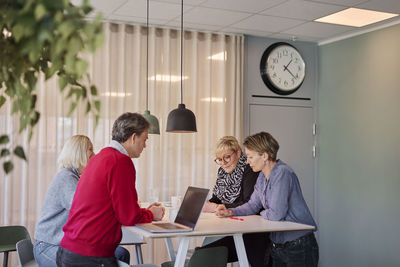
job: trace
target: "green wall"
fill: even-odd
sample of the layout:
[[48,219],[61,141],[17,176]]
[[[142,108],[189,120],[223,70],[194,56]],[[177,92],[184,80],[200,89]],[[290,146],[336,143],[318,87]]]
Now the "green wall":
[[319,84],[318,95],[319,139],[318,206],[319,241],[320,247],[320,266],[364,266],[400,266],[400,24],[319,47]]

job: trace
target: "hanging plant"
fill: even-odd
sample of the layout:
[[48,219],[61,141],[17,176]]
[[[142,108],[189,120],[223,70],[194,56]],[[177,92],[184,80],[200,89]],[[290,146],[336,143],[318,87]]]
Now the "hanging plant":
[[[19,132],[28,131],[28,138],[31,139],[35,125],[39,122],[40,116],[36,106],[37,97],[36,86],[40,74],[44,74],[45,81],[56,75],[58,79],[58,86],[61,93],[68,89],[66,98],[70,100],[69,115],[74,111],[79,103],[86,105],[86,113],[92,112],[98,122],[100,111],[100,101],[98,100],[96,87],[91,84],[87,71],[88,63],[80,57],[82,52],[94,52],[103,42],[103,36],[101,28],[101,17],[97,16],[93,21],[85,20],[86,15],[90,13],[92,9],[87,0],[83,0],[81,6],[74,6],[67,0],[0,0],[0,110],[6,102],[11,102],[11,113],[19,116]],[[24,149],[20,146],[11,147],[9,135],[0,132],[0,157],[3,162],[3,169],[7,174],[13,169],[12,154],[26,160]]]

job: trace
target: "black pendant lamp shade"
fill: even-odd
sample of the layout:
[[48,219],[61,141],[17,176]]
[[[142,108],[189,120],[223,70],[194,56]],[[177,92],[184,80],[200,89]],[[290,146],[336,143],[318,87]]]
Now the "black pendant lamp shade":
[[149,122],[150,126],[148,133],[151,134],[160,134],[160,131],[158,119],[153,115],[151,115],[149,110],[148,109],[148,71],[149,51],[148,53],[149,47],[149,19],[149,0],[147,0],[147,37],[146,58],[146,109],[144,112],[143,117]]
[[169,114],[168,117],[167,123],[167,127],[166,132],[184,133],[197,132],[196,123],[196,119],[194,113],[190,110],[185,108],[185,104],[179,104],[177,109],[172,110]]
[[168,116],[167,122],[167,126],[166,131],[176,133],[188,133],[197,132],[196,121],[195,115],[191,110],[187,109],[183,103],[183,96],[182,98],[183,90],[183,0],[181,2],[181,33],[180,62],[181,72],[180,76],[181,80],[180,88],[181,94],[181,102],[178,106],[178,108],[171,111]]

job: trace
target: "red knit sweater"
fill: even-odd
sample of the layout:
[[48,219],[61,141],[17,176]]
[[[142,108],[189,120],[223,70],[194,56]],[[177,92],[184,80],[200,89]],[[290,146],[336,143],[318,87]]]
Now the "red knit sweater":
[[65,248],[75,253],[86,256],[103,257],[110,257],[114,256],[114,252],[122,237],[121,229],[121,225],[134,225],[138,223],[152,222],[153,218],[151,211],[139,207],[137,194],[135,184],[136,172],[132,161],[129,157],[110,147],[103,149],[96,155],[89,162],[80,178],[73,200],[68,220],[63,228],[64,236],[60,245]]

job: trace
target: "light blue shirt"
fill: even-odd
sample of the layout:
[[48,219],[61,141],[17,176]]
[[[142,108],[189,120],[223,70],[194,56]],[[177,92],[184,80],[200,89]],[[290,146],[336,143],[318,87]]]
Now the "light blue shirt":
[[127,155],[125,156],[129,156],[128,152],[126,150],[118,141],[112,140],[109,145],[108,147],[111,147],[117,150],[121,153]]
[[[234,215],[238,216],[251,215],[259,213],[265,219],[273,221],[288,221],[315,226],[316,224],[311,214],[303,197],[298,178],[292,169],[282,161],[278,160],[272,170],[268,180],[266,178],[263,172],[260,172],[257,181],[255,185],[253,194],[248,202],[236,208],[232,209]],[[311,230],[293,231],[271,232],[270,237],[272,242],[282,244],[289,241],[292,241],[313,231]]]

